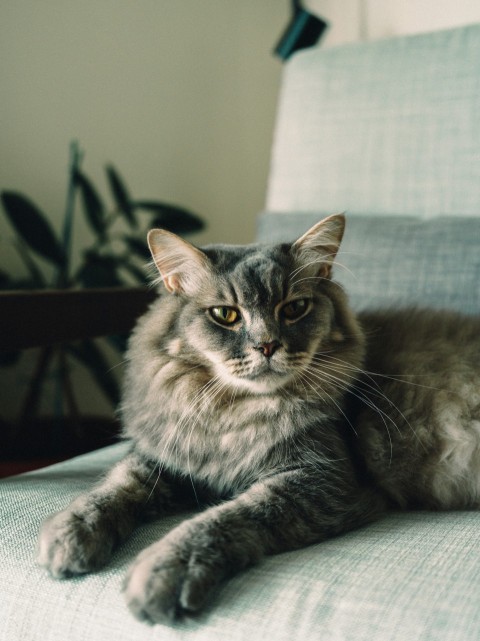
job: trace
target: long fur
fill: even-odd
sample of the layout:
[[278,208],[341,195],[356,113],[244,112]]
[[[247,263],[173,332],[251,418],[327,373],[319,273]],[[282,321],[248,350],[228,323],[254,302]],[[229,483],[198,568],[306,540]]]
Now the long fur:
[[[331,278],[331,267],[343,235],[344,217],[334,216],[322,221],[294,244],[238,247],[214,246],[200,250],[170,234],[155,232],[149,236],[153,257],[165,283],[157,301],[137,325],[130,342],[121,413],[125,437],[131,440],[133,450],[93,489],[44,524],[39,541],[39,562],[58,578],[91,571],[106,563],[113,548],[128,536],[138,521],[152,514],[159,515],[185,504],[204,501],[209,507],[139,554],[126,577],[124,591],[128,606],[138,618],[154,622],[171,621],[185,613],[199,611],[224,578],[260,560],[262,556],[307,545],[367,523],[392,506],[446,509],[480,506],[480,320],[450,313],[408,310],[353,315],[344,292]],[[235,309],[231,325],[221,323],[215,309]]]

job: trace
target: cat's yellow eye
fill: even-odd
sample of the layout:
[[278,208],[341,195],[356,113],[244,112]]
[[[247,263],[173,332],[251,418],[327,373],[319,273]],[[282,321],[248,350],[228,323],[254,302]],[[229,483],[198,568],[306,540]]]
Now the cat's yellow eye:
[[219,307],[214,307],[209,310],[211,315],[215,320],[221,324],[226,325],[232,325],[238,321],[240,317],[239,312],[235,308],[226,306],[217,306]]
[[298,319],[304,315],[308,309],[309,305],[308,299],[298,299],[288,302],[282,309],[282,313],[284,317],[288,320],[293,321]]

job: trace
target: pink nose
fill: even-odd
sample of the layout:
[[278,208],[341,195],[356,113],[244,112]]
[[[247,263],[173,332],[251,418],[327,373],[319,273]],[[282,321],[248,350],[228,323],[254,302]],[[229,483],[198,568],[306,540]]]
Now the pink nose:
[[264,356],[268,358],[272,356],[275,351],[280,347],[280,345],[279,341],[274,341],[270,342],[262,343],[256,346],[255,347],[256,350],[261,351]]

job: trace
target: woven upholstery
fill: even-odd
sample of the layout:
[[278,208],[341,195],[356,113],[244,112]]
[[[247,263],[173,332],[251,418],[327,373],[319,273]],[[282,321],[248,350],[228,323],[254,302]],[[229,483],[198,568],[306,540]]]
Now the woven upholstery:
[[309,50],[294,57],[285,74],[278,115],[266,209],[270,211],[345,211],[379,215],[398,214],[428,217],[442,215],[479,216],[480,185],[480,25],[464,28],[369,43],[355,44],[322,51]]
[[119,445],[46,469],[3,481],[1,485],[2,515],[0,522],[1,559],[0,568],[0,641],[181,641],[252,641],[270,639],[277,641],[339,640],[370,641],[476,641],[480,636],[480,556],[478,552],[478,519],[475,513],[427,513],[395,514],[366,528],[309,548],[268,558],[261,565],[238,576],[220,590],[214,606],[197,619],[171,628],[164,626],[149,627],[136,621],[127,611],[121,593],[122,577],[135,554],[168,531],[181,517],[170,518],[141,527],[125,546],[117,552],[108,567],[96,574],[64,581],[54,581],[33,563],[37,530],[42,519],[53,511],[63,508],[73,497],[90,486],[96,478],[125,452],[125,445]]

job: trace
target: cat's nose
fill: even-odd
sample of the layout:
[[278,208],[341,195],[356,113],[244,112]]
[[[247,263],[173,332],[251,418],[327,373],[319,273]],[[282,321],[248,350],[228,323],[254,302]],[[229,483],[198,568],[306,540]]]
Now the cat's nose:
[[255,346],[255,349],[262,352],[264,356],[268,358],[272,356],[277,349],[281,346],[280,342],[275,340],[275,341],[261,343]]

